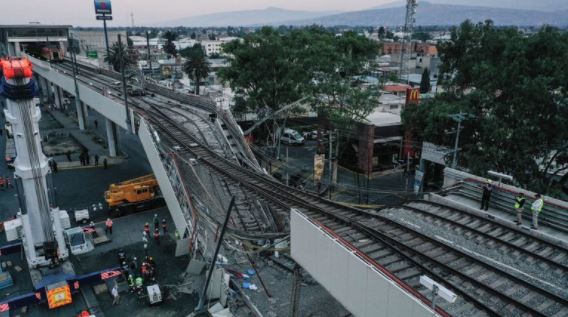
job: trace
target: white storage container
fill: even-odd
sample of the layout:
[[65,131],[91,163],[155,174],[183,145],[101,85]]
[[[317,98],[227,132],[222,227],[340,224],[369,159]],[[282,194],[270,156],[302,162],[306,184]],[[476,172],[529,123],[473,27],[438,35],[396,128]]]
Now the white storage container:
[[66,210],[59,210],[61,222],[63,229],[67,229],[71,227],[70,220],[68,213]]
[[89,213],[88,209],[84,209],[80,210],[75,210],[74,213],[75,221],[78,223],[82,222],[85,223],[89,220]]
[[4,222],[4,228],[6,235],[7,240],[8,242],[16,240],[20,238],[19,234],[20,230],[18,229],[22,226],[21,219],[19,218],[15,218],[17,219],[9,220]]

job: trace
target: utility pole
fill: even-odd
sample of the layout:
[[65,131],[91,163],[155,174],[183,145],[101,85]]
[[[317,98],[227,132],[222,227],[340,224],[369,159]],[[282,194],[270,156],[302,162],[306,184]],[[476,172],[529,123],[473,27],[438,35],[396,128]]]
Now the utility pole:
[[204,308],[205,298],[207,294],[207,291],[217,258],[218,253],[222,244],[224,235],[230,218],[231,212],[234,206],[235,198],[234,195],[231,199],[227,212],[218,240],[213,256],[210,268],[207,275],[205,284],[200,297],[198,304],[195,309],[195,315],[199,315],[201,313],[205,312]]
[[459,142],[460,133],[462,128],[462,122],[468,118],[472,116],[472,115],[464,113],[460,111],[460,113],[456,114],[449,115],[449,117],[458,123],[454,147],[452,164],[452,168],[456,168],[457,166],[457,157]]
[[[103,19],[103,26],[105,39],[105,43],[107,55],[109,69],[112,69],[112,64],[110,58],[110,52],[108,36],[106,19]],[[103,14],[103,18],[107,15]]]
[[328,130],[329,136],[329,154],[328,158],[329,176],[329,181],[328,186],[329,198],[331,199],[332,179],[333,170],[332,153],[332,129]]
[[146,31],[147,49],[148,59],[150,71],[150,76],[152,79],[153,75],[152,60],[152,58],[150,46],[149,37],[149,33],[150,32]]
[[293,269],[293,278],[291,287],[290,304],[290,310],[289,317],[297,317],[299,312],[300,295],[301,279],[301,267],[296,264]]
[[76,51],[78,48],[77,41],[68,33],[68,41],[70,45],[70,52],[72,63],[73,77],[74,81],[75,95],[75,102],[77,111],[78,121],[79,126],[80,130],[84,130],[86,123],[85,117],[80,99],[79,89],[77,79],[78,74],[78,70],[76,56]]
[[126,81],[125,72],[125,61],[124,52],[122,48],[122,44],[121,35],[119,32],[118,37],[118,43],[119,47],[121,75],[122,81],[124,100],[126,112],[126,123],[127,127],[130,127],[130,117],[128,103],[128,94]]
[[289,155],[288,151],[289,147],[286,147],[286,185],[289,186]]

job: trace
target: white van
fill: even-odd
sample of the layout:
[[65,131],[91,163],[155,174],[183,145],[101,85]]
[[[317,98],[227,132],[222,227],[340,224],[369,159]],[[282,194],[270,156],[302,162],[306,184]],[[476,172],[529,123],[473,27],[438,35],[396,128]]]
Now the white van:
[[280,137],[280,141],[285,144],[293,144],[302,145],[306,142],[303,136],[295,130],[291,129],[285,129],[281,135]]

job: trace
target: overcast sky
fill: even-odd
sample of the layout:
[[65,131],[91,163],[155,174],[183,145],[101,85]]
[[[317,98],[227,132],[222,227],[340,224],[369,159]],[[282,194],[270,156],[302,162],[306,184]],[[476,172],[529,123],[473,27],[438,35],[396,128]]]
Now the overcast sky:
[[[127,26],[131,24],[130,13],[134,14],[135,25],[151,25],[170,20],[205,14],[230,11],[257,9],[263,9],[267,7],[276,7],[294,10],[323,11],[354,11],[374,7],[393,2],[404,3],[404,0],[111,0],[112,2],[114,20],[108,25],[113,26]],[[0,19],[0,24],[26,24],[31,21],[52,24],[70,24],[76,26],[100,26],[101,22],[95,21],[94,0],[21,0],[10,2],[14,5],[6,7]],[[532,9],[555,10],[568,9],[568,0],[420,0],[417,2],[426,1],[446,3]],[[6,2],[9,0],[0,0]]]
[[[134,13],[135,25],[143,25],[196,15],[227,11],[255,9],[262,9],[270,6],[298,10],[323,11],[335,10],[348,11],[364,9],[395,1],[393,0],[354,0],[350,1],[340,0],[197,0],[112,0],[113,17],[114,21],[108,25],[119,26],[130,25],[130,12]],[[0,24],[20,24],[35,21],[52,24],[91,25],[100,25],[95,19],[93,0],[20,0],[22,4],[9,5],[9,10],[3,13]]]

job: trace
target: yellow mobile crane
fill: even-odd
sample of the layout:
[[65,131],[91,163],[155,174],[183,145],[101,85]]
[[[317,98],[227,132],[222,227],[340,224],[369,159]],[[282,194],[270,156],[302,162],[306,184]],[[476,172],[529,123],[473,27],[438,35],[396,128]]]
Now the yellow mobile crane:
[[159,188],[158,183],[153,174],[143,176],[115,184],[111,184],[104,195],[107,203],[109,207],[109,211],[112,216],[119,216],[140,211],[159,207],[164,205],[164,200],[159,194]]

